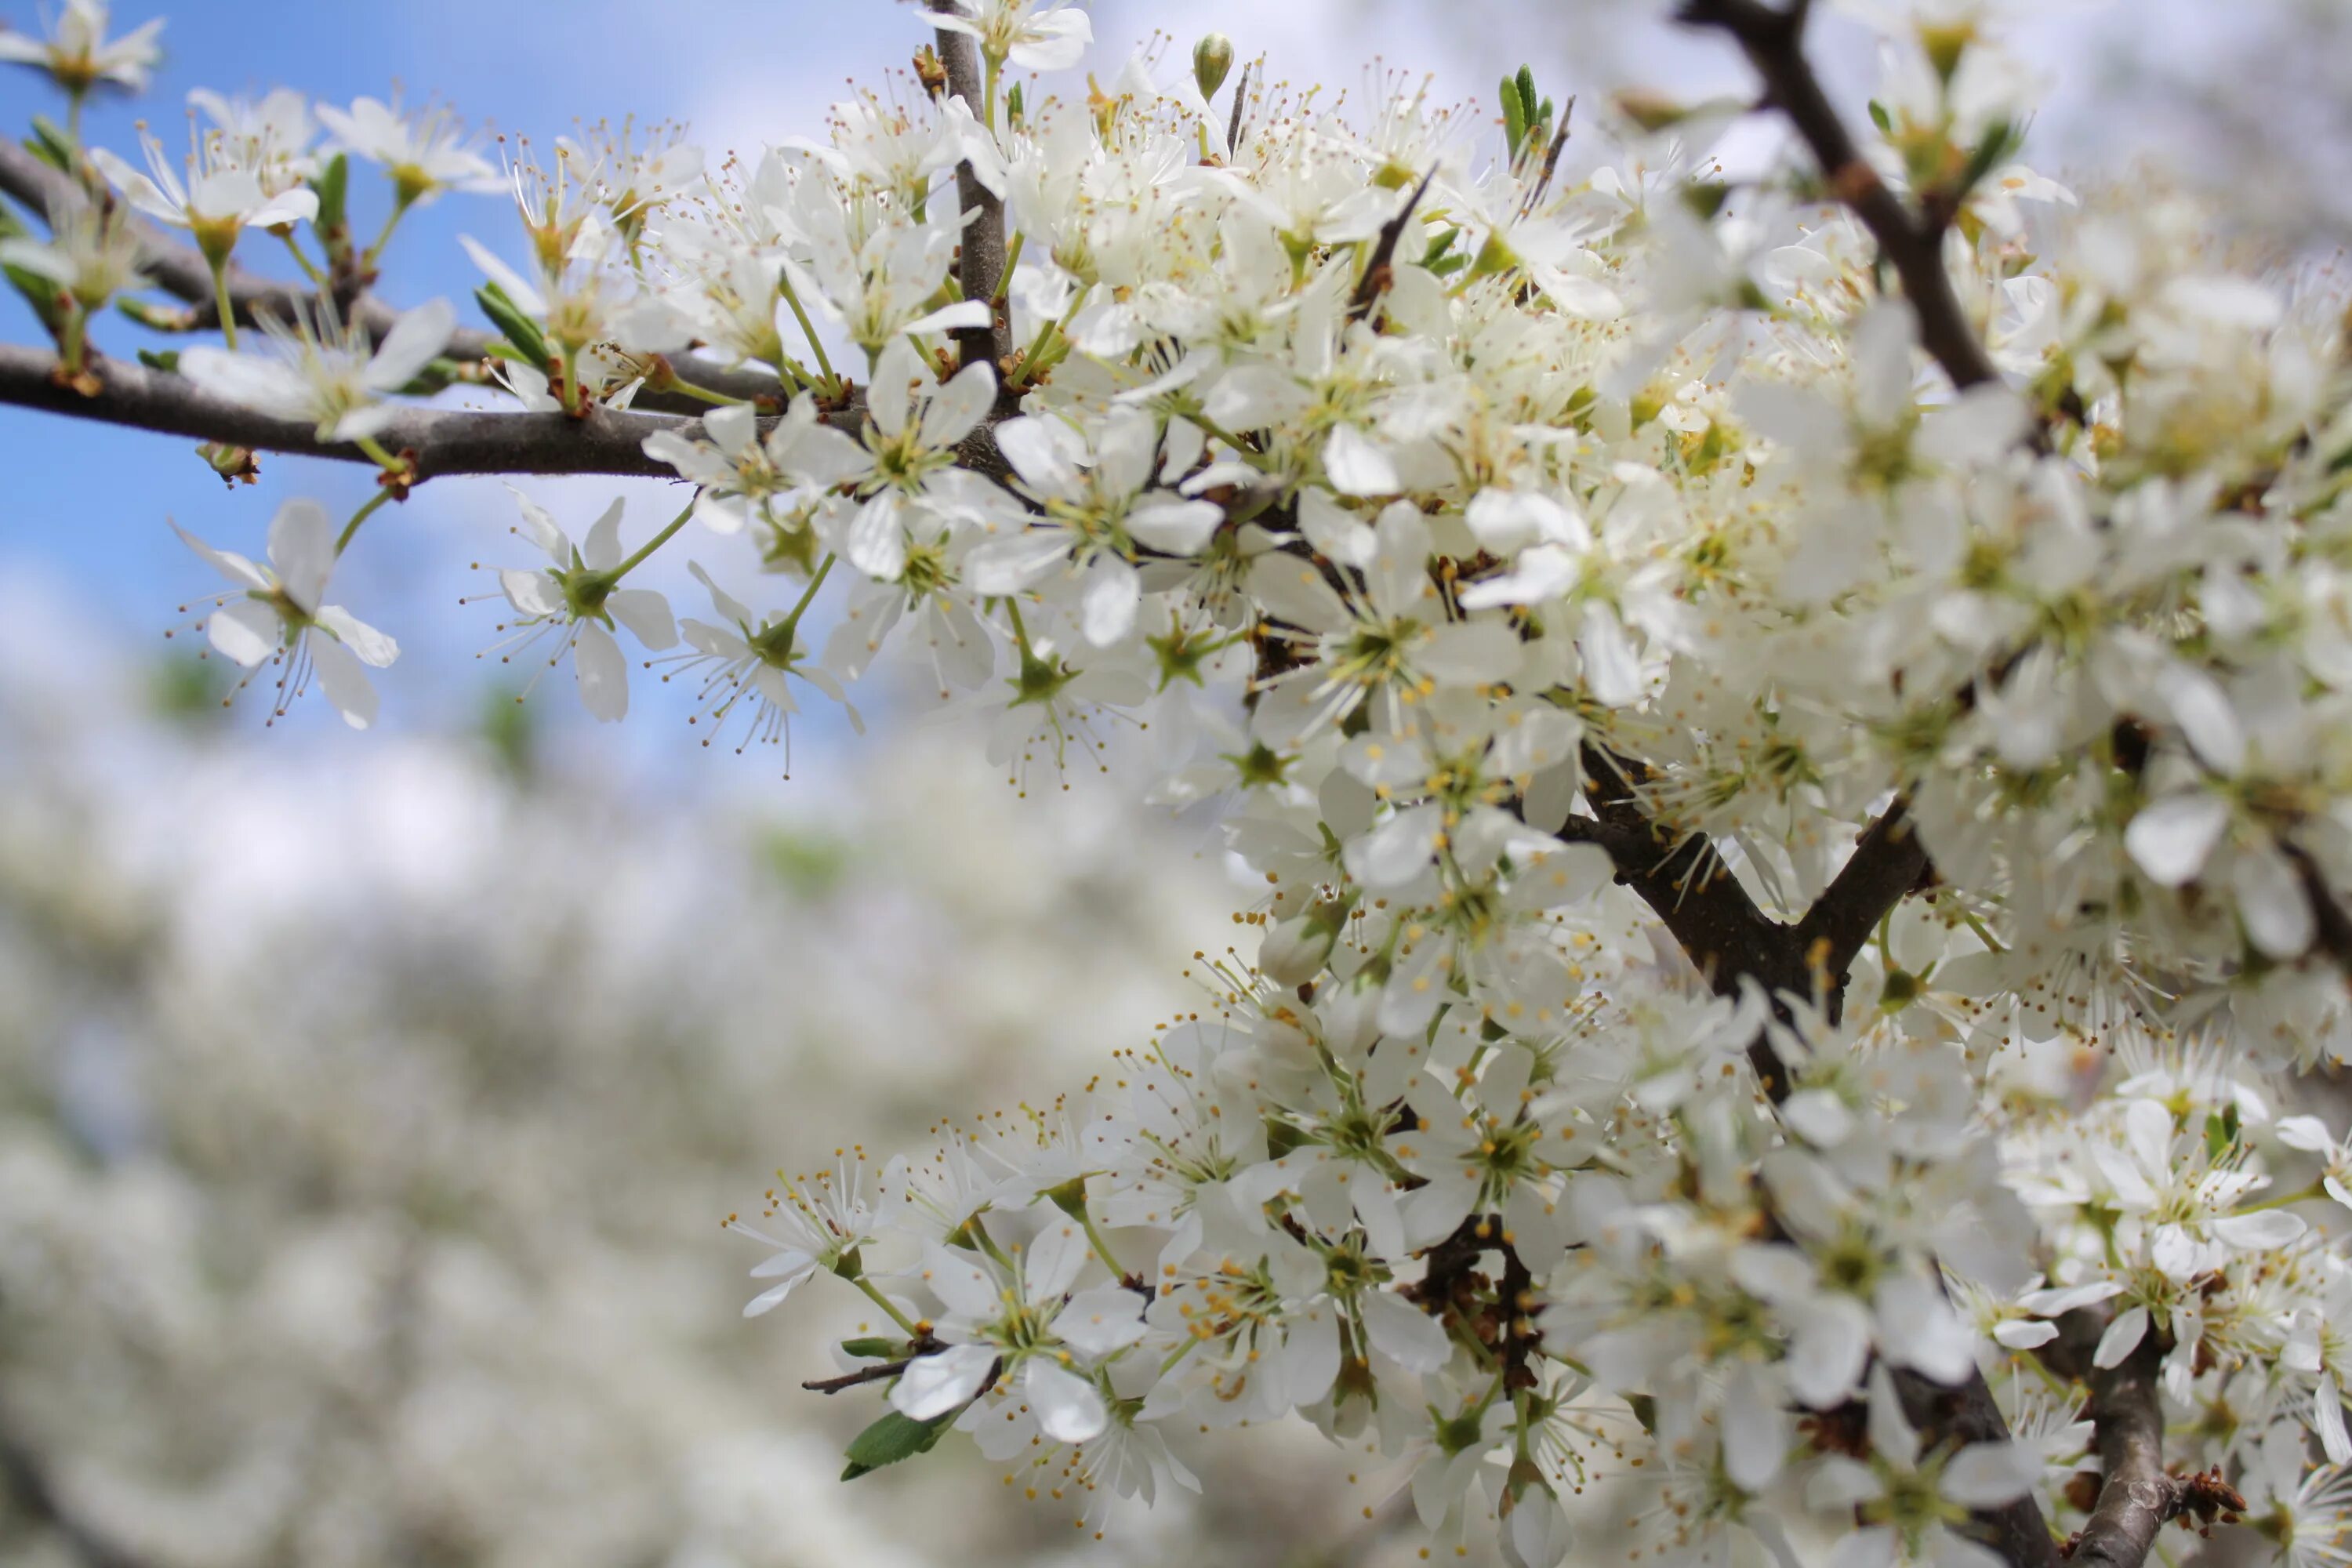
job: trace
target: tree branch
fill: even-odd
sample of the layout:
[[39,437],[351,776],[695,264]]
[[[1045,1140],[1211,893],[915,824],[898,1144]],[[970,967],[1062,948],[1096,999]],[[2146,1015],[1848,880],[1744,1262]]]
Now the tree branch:
[[1795,942],[1810,964],[1830,976],[1836,992],[1843,994],[1852,962],[1884,916],[1934,873],[1927,851],[1907,815],[1907,801],[1901,795],[1862,833],[1850,859],[1795,928]]
[[1921,342],[1959,389],[1999,380],[1999,374],[1967,316],[1942,261],[1943,226],[1914,213],[1863,157],[1801,49],[1808,7],[1800,3],[1784,11],[1755,0],[1683,0],[1679,18],[1688,25],[1721,30],[1738,42],[1764,83],[1767,100],[1783,113],[1809,146],[1830,188],[1864,223],[1894,268],[1918,319]]
[[[418,481],[440,475],[479,474],[595,475],[677,478],[676,469],[644,454],[643,440],[660,430],[697,438],[704,435],[699,418],[596,406],[586,416],[409,407],[376,437],[388,451],[411,455]],[[206,392],[184,377],[121,360],[98,363],[101,389],[89,397],[58,384],[57,357],[45,350],[0,343],[0,403],[78,418],[266,451],[367,464],[373,461],[353,445],[320,441],[311,424],[273,417]],[[1012,471],[992,437],[997,416],[992,415],[958,445],[958,462],[971,471],[1002,482]],[[824,416],[827,424],[855,436],[866,421],[862,401]]]
[[[959,272],[964,298],[988,305],[991,320],[987,326],[957,331],[962,366],[983,363],[999,367],[1013,353],[1009,315],[996,299],[1006,263],[1005,224],[1002,202],[981,183],[970,160],[958,163],[956,175],[962,224]],[[975,119],[994,134],[986,118],[989,107],[977,40],[969,34],[941,29],[935,32],[938,51],[947,72],[949,92],[963,100]],[[952,0],[929,0],[932,12],[952,12]]]

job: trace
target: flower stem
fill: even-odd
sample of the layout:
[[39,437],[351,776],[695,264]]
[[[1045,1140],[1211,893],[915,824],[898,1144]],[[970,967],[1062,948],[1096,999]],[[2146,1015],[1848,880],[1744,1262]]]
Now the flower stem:
[[861,1274],[851,1282],[873,1301],[911,1339],[920,1338],[920,1334],[915,1323],[905,1316],[897,1307]]
[[1090,1215],[1081,1205],[1079,1218],[1087,1235],[1097,1255],[1117,1279],[1125,1280],[1128,1277],[1128,1272],[1118,1259]]
[[236,346],[236,332],[233,304],[226,279],[226,258],[212,264],[215,302],[226,346],[233,351]]
[[787,275],[780,274],[779,281],[782,293],[800,325],[815,356],[824,379],[827,397],[838,397],[841,390],[839,379],[833,367],[813,324],[798,299]]
[[403,474],[408,473],[408,465],[396,456],[389,452],[372,436],[354,437],[353,444],[388,472]]
[[305,275],[314,287],[323,289],[327,287],[327,279],[304,253],[293,230],[288,226],[275,231]]
[[394,491],[389,488],[381,488],[355,511],[338,539],[334,552],[339,558],[351,543],[363,522],[378,510],[393,499]]
[[694,506],[690,503],[639,549],[613,570],[612,578],[616,583],[641,563],[677,533],[693,515]]

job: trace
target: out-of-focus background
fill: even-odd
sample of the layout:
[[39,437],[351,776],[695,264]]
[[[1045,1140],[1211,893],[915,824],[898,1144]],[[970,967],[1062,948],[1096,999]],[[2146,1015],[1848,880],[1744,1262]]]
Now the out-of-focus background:
[[[1099,1546],[1004,1494],[987,1467],[936,1456],[918,1496],[892,1471],[838,1485],[838,1448],[872,1409],[800,1392],[857,1312],[813,1284],[773,1319],[740,1321],[754,1248],[718,1228],[782,1166],[810,1170],[852,1142],[883,1155],[940,1121],[1052,1094],[1189,1000],[1183,958],[1230,935],[1237,889],[1204,828],[1140,806],[1131,777],[1017,797],[966,731],[881,692],[866,738],[818,713],[797,724],[791,781],[775,755],[698,747],[676,698],[640,675],[637,717],[618,730],[588,724],[562,682],[518,708],[497,664],[475,662],[496,616],[457,606],[469,559],[518,559],[510,499],[492,482],[441,479],[374,525],[339,575],[338,597],[403,640],[377,731],[353,736],[316,703],[266,731],[258,701],[222,712],[215,671],[160,637],[209,575],[163,522],[250,550],[286,495],[352,506],[367,480],[334,465],[267,459],[261,486],[226,491],[180,443],[0,410],[0,1563],[170,1568],[282,1563],[701,1568],[1047,1561],[1310,1565],[1379,1562],[1395,1544],[1338,1501],[1332,1462],[1304,1432],[1246,1434],[1186,1499]],[[543,142],[584,122],[685,121],[712,154],[814,130],[844,83],[901,67],[923,34],[913,8],[884,0],[340,5],[190,0],[169,11],[169,60],[150,96],[92,113],[91,137],[126,151],[141,117],[177,145],[185,90],[299,87],[329,102],[402,89]],[[2352,8],[2340,0],[2056,0],[2017,17],[2014,49],[2047,89],[2031,156],[2063,178],[2206,184],[2248,231],[2325,256],[2352,220],[2338,167],[2352,132]],[[1430,72],[1445,98],[1490,100],[1496,77],[1530,61],[1550,94],[1651,85],[1695,98],[1743,85],[1730,57],[1655,22],[1656,5],[1521,0],[1100,0],[1093,66],[1108,77],[1155,26],[1174,30],[1173,60],[1213,26],[1295,82]],[[513,222],[499,200],[450,198],[404,226],[387,273],[396,300],[470,294],[458,233],[504,247]],[[629,493],[634,540],[676,506],[661,485],[569,481],[531,487],[570,524]],[[1866,93],[1874,64],[1861,29],[1829,11],[1820,42],[1842,93]],[[772,602],[750,559],[705,538],[690,552],[755,604]],[[0,120],[54,108],[21,72],[0,81]],[[680,563],[656,565],[682,613],[700,609]],[[27,0],[0,0],[0,19],[37,26]],[[12,299],[0,333],[34,335]]]

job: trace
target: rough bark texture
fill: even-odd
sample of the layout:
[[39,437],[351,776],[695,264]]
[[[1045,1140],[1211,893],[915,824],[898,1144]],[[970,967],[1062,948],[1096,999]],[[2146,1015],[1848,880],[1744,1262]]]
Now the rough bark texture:
[[[989,305],[990,324],[956,332],[962,365],[982,363],[999,366],[1013,353],[1009,315],[996,299],[1007,259],[1005,226],[1002,202],[981,183],[969,160],[957,164],[956,174],[960,205],[963,220],[958,270],[964,298]],[[949,92],[963,99],[977,121],[986,124],[983,68],[975,38],[968,34],[942,29],[936,32],[938,52],[946,69]],[[954,11],[951,0],[929,0],[933,12]]]

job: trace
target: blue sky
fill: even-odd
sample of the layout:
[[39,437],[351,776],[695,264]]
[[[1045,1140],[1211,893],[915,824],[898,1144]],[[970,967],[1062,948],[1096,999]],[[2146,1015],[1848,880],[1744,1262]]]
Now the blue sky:
[[[668,5],[429,0],[374,8],[260,0],[193,0],[165,10],[167,60],[146,97],[96,108],[86,127],[93,142],[131,153],[139,118],[180,145],[184,93],[196,85],[248,95],[288,84],[329,102],[391,92],[446,102],[471,123],[548,140],[585,121],[685,120],[712,152],[812,130],[844,82],[902,64],[924,33],[913,6],[887,0],[676,0]],[[261,485],[226,491],[181,441],[0,409],[10,493],[0,506],[0,574],[58,600],[127,646],[156,646],[179,601],[208,589],[209,571],[170,537],[167,517],[221,544],[255,551],[279,500],[308,493],[345,512],[368,492],[365,472],[345,465],[266,457]],[[1592,25],[1546,46],[1537,26],[1490,26],[1562,13],[1508,0],[1192,0],[1181,6],[1101,0],[1092,68],[1108,75],[1155,25],[1181,15],[1179,51],[1212,26],[1232,32],[1244,55],[1266,50],[1277,78],[1355,82],[1369,61],[1435,75],[1448,97],[1478,94],[1522,53],[1570,59],[1580,85],[1635,79],[1702,91],[1736,84],[1737,69],[1720,50],[1624,21],[1625,6],[1592,0],[1567,8]],[[487,676],[471,656],[492,640],[490,606],[461,612],[455,599],[478,586],[465,563],[525,559],[504,531],[512,504],[494,480],[442,480],[375,521],[339,575],[336,597],[402,638],[404,658],[382,680],[387,725],[438,724],[475,710]],[[507,249],[514,220],[499,198],[452,197],[411,217],[388,257],[386,293],[402,305],[445,294],[470,314],[475,275],[454,241],[464,231]],[[616,487],[609,480],[532,482],[561,519],[583,527]],[[640,686],[640,705],[665,712],[578,743],[640,752],[652,733],[668,746],[677,707]],[[44,81],[25,71],[0,77],[0,113],[12,126],[57,106]],[[740,542],[700,539],[692,547],[725,582],[750,586],[752,565]],[[631,486],[631,542],[675,510],[676,498],[653,482]],[[650,569],[683,614],[702,608],[675,547]],[[1826,42],[1834,68],[1851,82],[1867,79],[1868,58],[1833,21]],[[323,711],[299,714],[294,730],[318,744],[348,745]],[[13,295],[0,305],[0,333],[21,342],[37,332]],[[355,221],[369,233],[381,193],[355,168]],[[0,0],[0,18],[37,26],[38,0]],[[541,708],[548,719],[576,726],[576,707],[561,689]],[[108,331],[106,344],[126,353],[138,338],[123,322]],[[121,26],[152,14],[147,5],[117,5]],[[835,731],[808,725],[804,740],[831,744]]]

